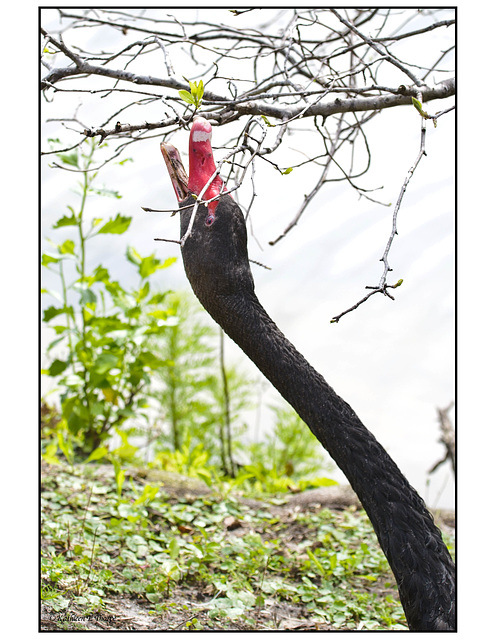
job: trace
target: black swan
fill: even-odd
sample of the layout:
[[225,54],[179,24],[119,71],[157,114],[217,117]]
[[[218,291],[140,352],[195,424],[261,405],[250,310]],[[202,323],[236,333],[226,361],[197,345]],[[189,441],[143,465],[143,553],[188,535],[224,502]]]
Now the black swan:
[[183,262],[188,279],[199,300],[212,317],[248,356],[294,408],[345,474],[367,513],[397,581],[400,598],[410,630],[456,630],[454,563],[424,502],[373,435],[365,427],[352,409],[311,366],[282,333],[258,301],[248,259],[246,224],[241,210],[228,193],[207,204],[198,204],[198,195],[203,202],[219,195],[226,188],[218,175],[207,185],[216,169],[211,146],[212,127],[206,119],[197,117],[192,124],[189,146],[189,180],[182,165],[178,151],[171,145],[162,142],[161,148],[179,204]]

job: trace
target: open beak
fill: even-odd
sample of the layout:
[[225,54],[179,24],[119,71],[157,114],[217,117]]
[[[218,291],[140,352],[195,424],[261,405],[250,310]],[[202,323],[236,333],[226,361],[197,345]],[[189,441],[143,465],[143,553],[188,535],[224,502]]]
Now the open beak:
[[189,192],[188,183],[188,177],[183,166],[179,152],[173,145],[163,142],[162,141],[160,148],[168,170],[173,187],[175,191],[178,202],[185,200]]

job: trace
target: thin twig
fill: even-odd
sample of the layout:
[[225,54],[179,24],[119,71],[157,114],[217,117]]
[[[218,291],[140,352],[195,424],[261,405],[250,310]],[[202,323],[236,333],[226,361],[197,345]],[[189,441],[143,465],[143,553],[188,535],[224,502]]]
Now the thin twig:
[[426,156],[425,146],[426,134],[426,122],[424,118],[421,118],[420,151],[413,165],[409,170],[403,184],[397,201],[394,210],[392,218],[392,230],[386,245],[383,256],[380,260],[384,263],[384,271],[380,280],[379,287],[381,287],[385,284],[387,272],[392,270],[389,265],[388,260],[389,253],[394,237],[398,235],[397,228],[397,216],[407,187],[417,167],[423,156]]
[[161,241],[165,242],[178,244],[181,245],[181,244],[180,240],[171,239],[155,238],[154,237],[154,241]]
[[[426,120],[421,116],[420,150],[417,157],[411,168],[408,171],[395,206],[392,218],[392,229],[386,244],[383,255],[380,259],[384,266],[383,273],[377,286],[367,286],[366,289],[371,289],[371,292],[350,308],[332,318],[330,323],[337,323],[345,315],[354,310],[369,299],[373,295],[377,293],[381,293],[394,300],[387,289],[394,289],[401,285],[403,281],[401,278],[395,285],[388,285],[386,282],[387,274],[393,270],[390,266],[388,259],[390,250],[395,236],[398,235],[397,226],[397,219],[404,195],[408,185],[422,157],[426,155],[425,147],[426,131]],[[419,93],[418,98],[421,102],[421,94]]]
[[343,312],[333,317],[330,322],[333,323],[338,323],[341,318],[345,315],[353,311],[365,302],[373,295],[377,293],[382,293],[386,295],[394,301],[394,297],[389,294],[387,290],[390,289],[394,289],[398,287],[402,284],[403,280],[401,278],[398,282],[393,285],[385,285],[381,288],[377,287],[365,287],[373,290],[365,296],[359,301],[349,308]]

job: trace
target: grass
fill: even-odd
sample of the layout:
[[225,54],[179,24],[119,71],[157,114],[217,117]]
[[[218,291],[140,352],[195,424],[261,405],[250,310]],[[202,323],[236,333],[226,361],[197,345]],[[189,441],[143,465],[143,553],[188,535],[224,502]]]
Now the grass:
[[102,474],[97,466],[44,465],[42,483],[41,568],[42,629],[179,629],[183,630],[234,629],[405,629],[406,624],[392,575],[365,513],[351,508],[340,512],[327,509],[302,511],[266,495],[258,502],[231,494],[172,499],[164,487],[129,478],[119,497],[111,474]]

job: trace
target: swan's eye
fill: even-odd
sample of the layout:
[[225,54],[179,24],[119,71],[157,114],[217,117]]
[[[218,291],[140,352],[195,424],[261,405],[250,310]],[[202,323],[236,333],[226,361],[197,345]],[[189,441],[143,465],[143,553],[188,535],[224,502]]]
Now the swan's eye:
[[206,217],[205,224],[207,226],[211,226],[215,220],[215,219],[214,215],[210,214]]

